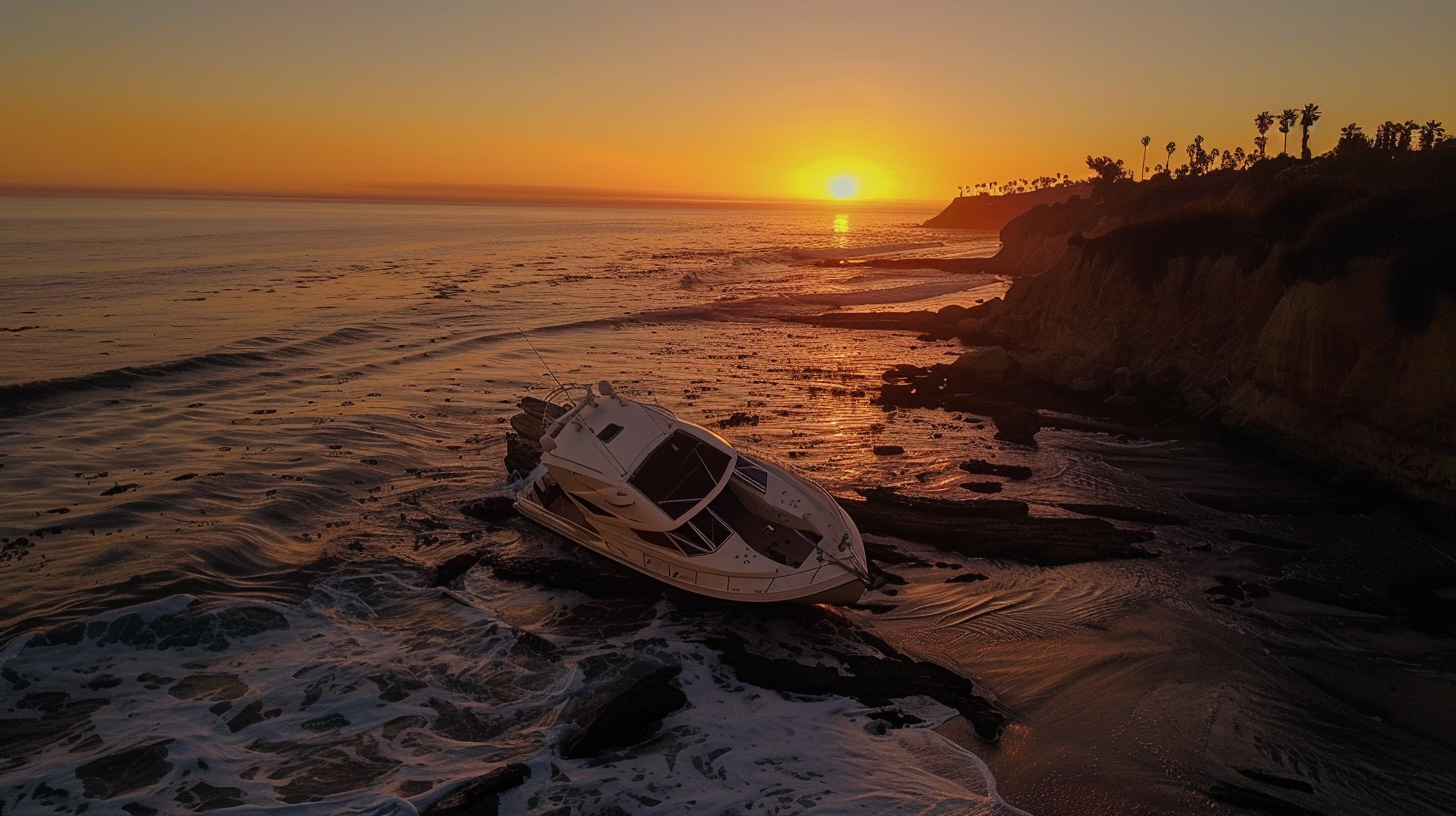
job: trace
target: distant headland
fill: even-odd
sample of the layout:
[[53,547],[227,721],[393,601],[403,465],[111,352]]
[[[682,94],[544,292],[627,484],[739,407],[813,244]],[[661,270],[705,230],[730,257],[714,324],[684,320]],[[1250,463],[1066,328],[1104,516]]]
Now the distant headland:
[[973,196],[963,195],[956,198],[940,213],[921,224],[928,228],[939,228],[998,231],[1014,218],[1040,205],[1061,203],[1075,197],[1087,197],[1091,191],[1091,183],[1080,182],[1000,195],[982,193]]

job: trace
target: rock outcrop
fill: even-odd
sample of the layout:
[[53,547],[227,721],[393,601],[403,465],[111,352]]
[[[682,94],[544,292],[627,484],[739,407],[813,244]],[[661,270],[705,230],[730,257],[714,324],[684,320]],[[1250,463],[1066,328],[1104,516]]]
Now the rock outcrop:
[[1456,505],[1456,237],[1456,149],[1455,145],[1404,157],[1406,165],[1366,166],[1330,158],[1302,163],[1271,159],[1243,172],[1224,171],[1200,178],[1117,185],[1095,201],[1078,201],[1029,213],[1003,230],[1005,262],[1022,267],[1002,306],[975,327],[1000,337],[1026,374],[1037,379],[1132,403],[1150,385],[1176,390],[1194,416],[1213,418],[1233,432],[1347,483],[1379,485],[1411,498]]
[[1067,186],[1005,195],[981,195],[956,197],[941,213],[923,223],[924,227],[995,231],[1000,230],[1013,219],[1038,206],[1063,202],[1076,197],[1088,197],[1091,188],[1089,184],[1076,184]]

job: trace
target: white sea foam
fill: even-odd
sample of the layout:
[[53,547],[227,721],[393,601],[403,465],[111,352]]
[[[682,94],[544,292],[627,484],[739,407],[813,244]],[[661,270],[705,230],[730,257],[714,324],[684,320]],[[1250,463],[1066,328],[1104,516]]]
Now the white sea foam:
[[[301,605],[206,604],[185,595],[126,609],[14,643],[0,657],[7,682],[17,686],[0,717],[35,722],[51,739],[0,774],[0,800],[8,813],[42,784],[69,803],[100,799],[113,806],[136,803],[168,813],[199,797],[222,796],[240,812],[398,816],[416,813],[453,784],[509,762],[524,762],[533,772],[527,783],[503,796],[505,813],[562,807],[588,812],[617,807],[628,813],[800,812],[815,807],[840,814],[1015,813],[1000,802],[985,764],[930,730],[955,712],[923,697],[903,703],[925,726],[908,731],[888,731],[858,702],[836,697],[794,700],[740,684],[699,639],[704,621],[677,622],[661,608],[627,644],[560,636],[548,626],[529,636],[484,607],[504,586],[483,574],[453,593],[426,587],[412,570],[356,570],[322,581]],[[666,718],[659,736],[642,745],[586,760],[562,760],[555,746],[573,729],[574,702],[601,690],[602,666],[679,664],[688,707]],[[152,771],[130,787],[96,780],[89,763],[145,746],[159,746]],[[516,589],[509,608],[572,609],[586,600],[571,593]]]

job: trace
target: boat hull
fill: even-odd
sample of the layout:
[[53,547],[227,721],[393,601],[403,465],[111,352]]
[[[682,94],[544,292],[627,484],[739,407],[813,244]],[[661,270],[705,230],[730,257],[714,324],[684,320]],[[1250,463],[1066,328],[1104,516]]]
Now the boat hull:
[[837,566],[825,565],[816,569],[781,575],[769,573],[737,573],[705,569],[642,544],[627,536],[582,525],[549,510],[534,500],[529,486],[517,500],[516,504],[521,513],[532,520],[596,553],[661,582],[687,592],[717,599],[753,603],[773,603],[777,602],[842,604],[856,602],[866,590],[864,582],[856,575]]

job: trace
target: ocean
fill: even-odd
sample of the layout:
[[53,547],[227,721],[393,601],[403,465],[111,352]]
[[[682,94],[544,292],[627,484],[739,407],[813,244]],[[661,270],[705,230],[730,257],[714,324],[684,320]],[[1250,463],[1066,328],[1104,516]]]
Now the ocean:
[[[1287,579],[1373,582],[1389,562],[1439,561],[1440,548],[1396,509],[1254,518],[1189,502],[1186,489],[1319,497],[1328,489],[1211,439],[1161,441],[1047,429],[1034,449],[998,441],[980,418],[872,405],[884,369],[952,360],[961,344],[898,332],[817,328],[780,319],[830,310],[932,310],[1001,296],[1010,282],[997,276],[815,265],[820,258],[991,256],[994,234],[928,230],[906,213],[592,209],[231,200],[0,198],[0,813],[147,813],[229,808],[229,812],[415,814],[457,783],[513,762],[529,766],[530,779],[500,796],[504,813],[1209,813],[1268,800],[1313,812],[1447,813],[1456,797],[1456,649],[1384,613],[1241,589]],[[888,540],[915,559],[887,568],[905,580],[835,612],[837,628],[771,609],[746,610],[668,595],[595,598],[480,566],[446,587],[430,586],[435,567],[467,551],[606,567],[523,518],[489,523],[460,512],[468,502],[517,490],[502,465],[509,418],[521,396],[546,396],[556,382],[606,381],[709,427],[741,411],[757,421],[722,433],[745,449],[788,465],[842,496],[874,485],[956,497],[967,457],[1029,465],[1037,475],[1004,491],[1052,517],[1074,502],[1147,506],[1187,520],[1153,529],[1158,558],[1041,568],[973,559]],[[727,632],[759,652],[833,666],[833,654],[878,639],[901,654],[954,670],[1007,710],[1012,725],[997,745],[977,740],[947,701],[912,694],[886,709],[841,697],[784,695],[740,682],[712,644]],[[666,664],[689,700],[648,743],[590,759],[565,760],[558,749],[592,699]],[[875,456],[874,444],[903,445],[903,456]],[[1307,543],[1320,558],[1269,544]]]

